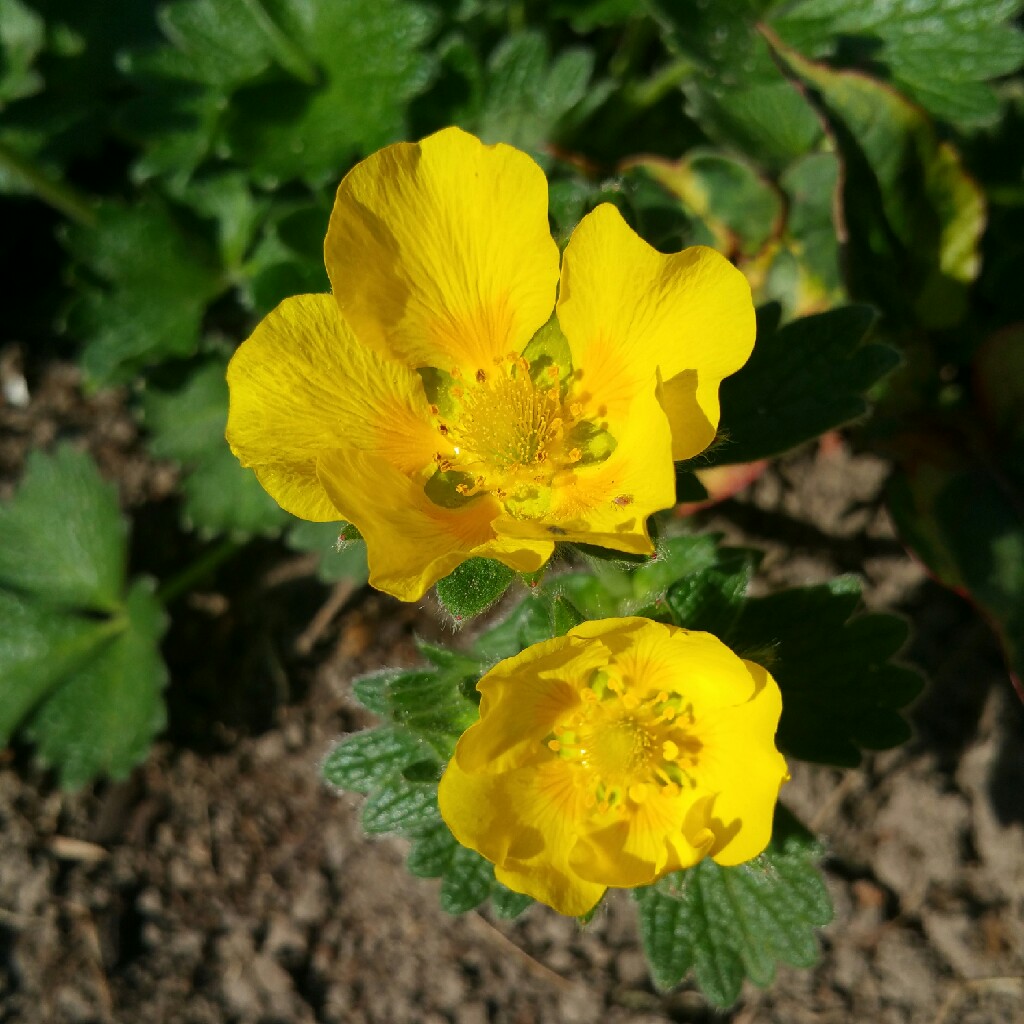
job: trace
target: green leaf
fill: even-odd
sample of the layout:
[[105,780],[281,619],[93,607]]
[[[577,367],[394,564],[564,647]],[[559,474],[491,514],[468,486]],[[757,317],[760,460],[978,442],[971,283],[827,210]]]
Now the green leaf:
[[458,845],[454,851],[451,861],[443,876],[440,894],[440,903],[443,910],[452,915],[462,914],[477,907],[489,897],[494,883],[494,873],[492,864],[474,851],[462,846]]
[[110,202],[99,207],[96,227],[75,226],[67,233],[67,245],[85,277],[98,283],[83,283],[70,314],[70,326],[86,340],[81,364],[92,384],[98,387],[127,382],[144,367],[170,358],[191,355],[198,346],[202,319],[208,303],[223,290],[226,284],[219,271],[217,258],[204,238],[182,227],[164,204],[150,198],[127,208]]
[[505,37],[490,56],[481,108],[469,118],[469,125],[486,143],[504,142],[526,150],[536,151],[555,134],[560,121],[571,112],[579,113],[578,109],[587,99],[594,64],[593,53],[583,48],[565,49],[552,61],[544,34],[535,30],[524,30]]
[[896,320],[917,320],[929,327],[952,327],[965,314],[967,289],[980,269],[979,245],[985,222],[985,199],[980,189],[965,173],[959,155],[948,142],[940,142],[933,127],[921,110],[889,87],[860,74],[839,72],[809,61],[778,44],[778,53],[792,74],[810,89],[829,123],[843,164],[843,216],[849,237],[847,264],[851,295],[877,303]]
[[667,0],[648,0],[648,5],[663,30],[669,48],[693,64],[692,74],[682,82],[690,113],[708,135],[729,148],[737,148],[771,167],[782,167],[815,148],[821,136],[821,128],[808,102],[782,74],[773,60],[770,49],[757,30],[758,20],[772,4],[770,0],[718,0],[709,4],[678,3]]
[[399,669],[384,669],[356,678],[352,684],[353,696],[365,708],[381,717],[387,717],[391,709],[388,691],[389,682],[406,673]]
[[932,452],[923,449],[896,471],[888,483],[886,497],[899,534],[943,583],[966,595],[977,606],[998,636],[1018,692],[1024,694],[1024,518],[1019,497],[1024,490],[1024,460],[1018,458],[1022,471],[1018,480],[995,465],[957,465],[947,447]]
[[515,571],[492,559],[472,558],[462,563],[450,574],[437,582],[437,594],[445,609],[458,621],[474,617],[491,607],[506,591],[515,577]]
[[719,563],[681,579],[669,588],[666,599],[677,623],[685,628],[710,632],[729,645],[734,625],[742,611],[746,591],[754,571],[754,560],[745,552],[729,553],[729,549],[721,549]]
[[354,734],[339,742],[328,755],[322,767],[322,774],[329,783],[343,789],[366,793],[386,779],[393,776],[430,753],[430,749],[416,736],[405,730],[392,727],[381,727]]
[[862,53],[861,63],[881,64],[889,70],[894,84],[936,116],[969,128],[991,123],[998,117],[1000,103],[987,81],[1015,72],[1024,60],[1024,37],[1013,22],[1022,9],[1019,0],[919,0],[913,3],[891,0],[801,0],[772,22],[776,30],[792,46],[811,58],[835,57],[840,49]]
[[400,776],[394,776],[372,791],[364,806],[362,817],[363,829],[370,834],[380,834],[389,832],[408,833],[436,824],[439,820],[436,784],[408,782]]
[[286,538],[288,546],[297,551],[317,553],[321,559],[316,573],[322,582],[329,583],[347,580],[357,587],[365,586],[369,575],[365,543],[361,541],[346,541],[341,539],[339,532],[344,523],[317,523],[301,521],[294,524],[288,532]]
[[483,662],[490,664],[515,655],[527,646],[549,639],[554,635],[550,604],[545,596],[531,593],[502,620],[479,636],[473,644],[473,650]]
[[151,432],[150,451],[154,457],[179,461],[187,471],[181,487],[184,499],[182,513],[186,524],[206,535],[224,532],[237,536],[276,533],[291,519],[263,489],[252,470],[243,468],[231,452],[223,436],[227,420],[228,395],[224,360],[211,358],[198,367],[182,387],[175,391],[146,391],[142,401],[145,423]]
[[7,103],[39,92],[43,85],[42,77],[33,66],[45,43],[45,23],[42,17],[19,0],[0,0],[0,110]]
[[764,853],[752,861],[733,867],[721,867],[708,858],[693,868],[667,877],[656,885],[636,890],[642,942],[656,986],[662,989],[674,988],[692,968],[698,986],[713,1005],[726,1008],[737,1000],[745,976],[764,988],[774,979],[776,961],[807,968],[817,962],[818,950],[814,929],[830,922],[832,910],[827,891],[814,862],[822,855],[807,832],[782,808],[777,811],[773,837]]
[[116,488],[102,480],[92,460],[65,443],[50,457],[38,451],[30,452],[23,480],[13,499],[0,509],[0,586],[17,589],[45,602],[75,608],[109,612],[118,608],[125,581],[126,525],[119,510]]
[[532,897],[510,890],[500,883],[496,881],[491,894],[491,899],[495,914],[500,918],[508,920],[516,918],[524,912],[535,902]]
[[746,600],[729,642],[738,653],[767,667],[781,688],[783,709],[776,740],[783,752],[802,760],[855,767],[859,763],[861,749],[885,749],[899,745],[910,737],[909,725],[898,711],[918,694],[923,682],[916,672],[890,661],[904,646],[909,629],[902,618],[880,614],[856,614],[860,601],[859,586],[850,578],[841,578],[827,585],[793,589],[767,597]]
[[751,165],[725,153],[708,150],[692,150],[678,162],[650,159],[637,164],[681,201],[688,213],[700,220],[705,236],[694,240],[712,246],[722,251],[750,256],[756,254],[778,230],[782,214],[781,196]]
[[165,711],[161,693],[168,675],[158,647],[166,626],[166,617],[148,582],[136,582],[125,598],[123,631],[98,650],[97,654],[50,694],[30,721],[25,732],[35,744],[39,761],[57,769],[62,788],[77,789],[102,772],[116,779],[123,778],[146,756],[153,740],[165,723]]
[[335,180],[355,156],[371,152],[406,134],[406,107],[428,84],[434,65],[421,48],[431,30],[434,20],[427,7],[401,0],[264,0],[264,6],[291,50],[313,69],[315,85],[299,82],[292,76],[264,77],[235,92],[225,138],[226,149],[235,160],[252,171],[273,179],[301,178],[316,182]]
[[899,363],[897,352],[885,345],[863,342],[875,316],[868,307],[848,306],[796,320],[778,328],[778,308],[769,306],[759,311],[757,340],[750,361],[738,372],[723,382],[721,390],[722,422],[720,433],[728,440],[701,458],[705,464],[724,465],[751,462],[781,453],[868,413],[865,395],[872,386]]
[[417,877],[432,878],[442,877],[449,869],[459,845],[444,822],[440,821],[412,836],[412,847],[406,862],[409,872]]
[[99,649],[124,627],[119,620],[80,616],[40,604],[27,597],[0,589],[0,678],[3,682],[3,699],[0,703],[0,747],[4,747],[25,717],[67,677],[96,655]]

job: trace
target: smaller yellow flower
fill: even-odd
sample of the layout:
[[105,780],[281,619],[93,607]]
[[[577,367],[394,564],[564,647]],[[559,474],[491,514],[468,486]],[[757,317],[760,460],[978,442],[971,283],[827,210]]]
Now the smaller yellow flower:
[[563,637],[538,644],[495,666],[477,685],[482,696],[479,721],[462,736],[439,786],[440,813],[459,842],[492,861],[498,881],[574,917],[592,910],[607,888],[643,886],[709,856],[722,865],[736,865],[757,856],[768,844],[778,790],[789,774],[773,740],[781,712],[780,689],[765,668],[740,658],[715,637],[635,617],[582,623]]

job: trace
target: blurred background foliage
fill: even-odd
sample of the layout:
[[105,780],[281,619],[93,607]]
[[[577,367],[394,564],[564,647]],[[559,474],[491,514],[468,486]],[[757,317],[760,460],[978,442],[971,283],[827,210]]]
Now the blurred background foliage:
[[[563,244],[580,217],[600,202],[614,202],[642,235],[665,252],[698,242],[717,246],[747,274],[761,309],[758,348],[750,366],[723,387],[723,441],[680,473],[680,500],[701,501],[756,473],[759,462],[854,419],[853,442],[891,460],[888,501],[902,538],[940,581],[970,597],[1000,636],[1014,676],[1024,671],[1024,86],[1020,0],[174,0],[168,3],[0,0],[0,186],[3,274],[18,299],[5,304],[5,334],[30,350],[77,359],[89,389],[127,385],[153,456],[181,464],[180,525],[197,538],[207,568],[257,536],[282,537],[291,548],[323,554],[322,578],[366,581],[365,557],[358,546],[337,552],[335,531],[298,523],[275,506],[224,446],[226,358],[256,321],[289,294],[328,290],[321,245],[335,187],[352,163],[391,141],[418,138],[449,124],[531,151],[550,176],[552,230]],[[97,537],[89,551],[53,547],[50,581],[27,581],[0,559],[0,599],[22,609],[24,645],[2,653],[24,693],[0,718],[0,739],[24,722],[46,758],[62,761],[50,705],[61,694],[85,715],[97,687],[116,688],[119,658],[152,663],[132,723],[113,744],[63,770],[64,783],[76,785],[102,770],[124,774],[160,726],[162,610],[199,572],[160,587],[127,582],[127,528],[89,459],[66,450],[31,463],[23,487],[1,518],[5,541],[30,536],[49,500],[59,502],[70,537],[88,520]],[[877,315],[871,344],[860,344],[873,313]]]

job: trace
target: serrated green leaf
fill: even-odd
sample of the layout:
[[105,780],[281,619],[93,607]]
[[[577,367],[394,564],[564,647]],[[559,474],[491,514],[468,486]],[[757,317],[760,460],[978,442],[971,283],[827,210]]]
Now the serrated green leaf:
[[312,86],[284,76],[255,81],[235,92],[224,142],[229,155],[253,172],[275,180],[297,178],[318,182],[334,179],[356,154],[369,153],[405,134],[405,112],[408,102],[426,87],[433,69],[431,60],[421,49],[434,23],[429,8],[403,0],[315,0],[307,5],[296,0],[264,0],[264,7],[293,51],[311,66],[318,81]]
[[441,753],[449,756],[457,738],[477,718],[477,706],[465,696],[458,677],[421,673],[402,673],[387,682],[387,696],[388,714],[395,721],[413,730],[425,738]]
[[911,731],[899,711],[920,691],[922,680],[906,667],[889,663],[907,640],[907,623],[892,615],[856,614],[860,600],[858,585],[849,579],[839,579],[828,585],[793,589],[767,597],[747,600],[732,633],[731,644],[738,653],[768,668],[782,691],[783,710],[776,741],[783,752],[803,760],[848,766],[858,765],[861,749],[887,749],[907,740]]
[[477,907],[489,897],[494,881],[494,873],[492,864],[474,851],[460,845],[455,849],[450,863],[443,876],[440,894],[440,904],[443,910],[452,915],[462,914]]
[[368,792],[384,780],[394,775],[430,753],[429,748],[418,737],[403,729],[384,726],[355,734],[344,739],[331,750],[322,767],[322,774],[329,783],[339,788],[364,793]]
[[501,919],[510,920],[516,918],[524,912],[535,902],[532,897],[510,890],[500,883],[496,881],[491,894],[491,899],[495,914]]
[[354,680],[352,684],[353,696],[366,709],[382,717],[386,717],[391,712],[391,704],[388,696],[390,683],[398,677],[405,674],[402,670],[390,669],[384,669],[361,676]]
[[416,877],[433,878],[441,877],[448,871],[459,846],[446,824],[442,821],[414,835],[412,840],[413,844],[406,862],[407,869]]
[[707,134],[715,140],[736,148],[768,165],[780,168],[815,148],[822,130],[808,102],[776,67],[769,48],[757,30],[758,21],[772,5],[771,0],[720,0],[706,4],[681,4],[666,0],[648,0],[648,5],[663,30],[669,47],[693,63],[693,73],[681,83],[690,112]]
[[560,121],[584,102],[587,96],[594,65],[593,53],[583,48],[567,48],[552,60],[544,33],[531,29],[514,33],[505,37],[490,56],[481,108],[468,118],[469,125],[486,143],[503,142],[536,152],[554,133]]
[[762,987],[773,981],[776,961],[806,968],[816,962],[818,951],[814,929],[830,922],[832,910],[826,887],[814,863],[821,853],[805,830],[782,808],[777,811],[773,837],[764,853],[752,861],[733,867],[721,867],[708,858],[689,870],[670,875],[656,885],[636,890],[642,942],[656,985],[663,990],[675,987],[692,968],[698,985],[712,1004],[723,1008],[736,1001],[745,975]]
[[126,526],[119,509],[116,488],[102,480],[91,458],[64,443],[50,457],[38,451],[30,452],[23,480],[13,499],[0,509],[0,585],[20,590],[39,600],[68,607],[108,612],[118,609],[125,580],[125,556]]
[[863,341],[875,317],[868,307],[850,306],[795,320],[779,328],[777,307],[764,307],[759,311],[757,339],[752,357],[740,371],[723,382],[721,390],[722,422],[720,433],[728,440],[701,458],[712,465],[726,465],[751,462],[784,452],[867,413],[866,391],[900,362],[896,351],[886,346]]
[[936,116],[969,128],[991,122],[998,116],[999,103],[987,81],[1015,72],[1024,60],[1024,38],[1013,22],[1022,9],[1019,0],[923,0],[913,3],[893,0],[800,0],[772,22],[774,27],[790,45],[810,57],[834,57],[840,47],[863,55],[861,63],[880,64],[888,68],[897,86]]
[[479,660],[468,656],[458,651],[452,650],[417,638],[416,643],[418,651],[436,668],[447,674],[452,674],[462,677],[474,677],[479,675],[481,668]]
[[474,617],[490,608],[506,591],[515,577],[515,571],[492,559],[472,558],[460,564],[452,573],[437,582],[437,594],[445,609],[458,621]]
[[707,631],[729,644],[733,628],[742,610],[746,591],[753,574],[754,565],[752,560],[741,553],[734,557],[728,557],[723,550],[719,563],[687,576],[669,587],[666,597],[666,601],[679,625],[689,629]]
[[178,391],[146,391],[142,400],[145,422],[151,432],[150,451],[155,457],[173,459],[185,466],[183,516],[188,524],[207,534],[226,532],[234,535],[275,534],[291,519],[264,490],[251,470],[241,467],[223,438],[227,420],[228,390],[225,378],[225,364],[220,358],[211,358],[197,368]]
[[390,832],[409,833],[434,825],[440,820],[437,805],[437,786],[426,783],[411,783],[399,776],[394,776],[372,791],[365,803],[361,820],[364,830],[371,835]]
[[292,525],[286,536],[287,545],[295,550],[316,553],[321,557],[316,573],[322,582],[329,583],[347,580],[357,587],[365,585],[369,574],[365,543],[358,541],[342,541],[340,535],[341,523],[317,523],[301,521]]
[[3,699],[0,703],[0,747],[5,746],[22,720],[66,678],[95,656],[103,645],[124,628],[123,622],[115,618],[106,619],[82,616],[37,603],[29,597],[0,589],[0,677],[3,689]]
[[165,710],[161,694],[168,678],[158,645],[166,627],[166,615],[145,581],[136,583],[128,593],[124,603],[125,628],[48,697],[29,722],[26,731],[41,762],[56,769],[63,789],[76,789],[102,773],[116,779],[123,778],[145,757],[153,740],[165,724]]
[[81,363],[93,386],[105,386],[127,382],[144,367],[163,360],[192,354],[198,346],[202,319],[208,303],[227,286],[214,253],[201,234],[185,231],[166,205],[150,199],[127,208],[111,202],[98,207],[96,227],[74,226],[67,234],[67,246],[83,272],[100,283],[82,285],[70,314],[71,327],[85,339]]

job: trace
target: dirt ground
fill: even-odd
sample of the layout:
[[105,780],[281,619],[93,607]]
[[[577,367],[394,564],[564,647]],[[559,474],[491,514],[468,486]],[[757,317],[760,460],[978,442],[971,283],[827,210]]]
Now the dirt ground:
[[[0,764],[0,1023],[345,1024],[468,1024],[732,1022],[739,1024],[1008,1024],[1024,1020],[1024,709],[1014,696],[993,641],[966,604],[930,583],[903,553],[877,500],[885,466],[833,444],[783,459],[743,497],[704,514],[702,522],[768,552],[760,590],[853,572],[863,577],[869,604],[908,614],[917,634],[907,655],[932,681],[912,712],[917,738],[902,750],[873,756],[856,772],[797,765],[782,797],[822,838],[837,917],[821,934],[822,960],[811,972],[782,969],[772,989],[745,988],[741,1002],[727,1014],[710,1011],[692,988],[658,995],[647,978],[630,900],[613,897],[586,929],[537,906],[511,924],[475,912],[453,920],[438,909],[436,885],[406,875],[401,841],[364,839],[358,827],[360,798],[333,794],[318,781],[317,765],[335,738],[370,722],[349,697],[351,679],[369,669],[415,661],[414,636],[451,637],[432,601],[406,607],[365,591],[347,598],[315,582],[308,561],[264,541],[171,609],[169,730],[131,779],[67,797],[20,747],[3,755]],[[122,394],[82,397],[72,368],[58,363],[27,369],[30,404],[0,407],[0,496],[9,494],[29,447],[71,436],[89,448],[136,515],[132,569],[159,573],[195,554],[173,530],[175,470],[148,461]]]

